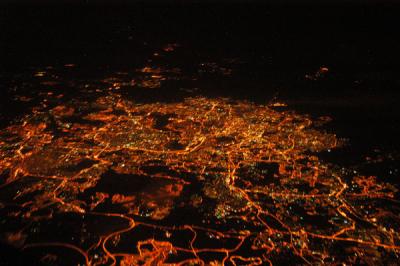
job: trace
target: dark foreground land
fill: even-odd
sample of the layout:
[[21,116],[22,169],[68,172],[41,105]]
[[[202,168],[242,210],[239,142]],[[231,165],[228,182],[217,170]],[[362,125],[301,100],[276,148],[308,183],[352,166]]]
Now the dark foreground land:
[[340,264],[397,265],[400,248],[399,181],[400,90],[397,15],[400,10],[396,5],[264,5],[254,4],[223,4],[41,5],[2,5],[0,13],[1,38],[0,103],[0,265],[11,265],[147,265],[172,264],[195,265]]

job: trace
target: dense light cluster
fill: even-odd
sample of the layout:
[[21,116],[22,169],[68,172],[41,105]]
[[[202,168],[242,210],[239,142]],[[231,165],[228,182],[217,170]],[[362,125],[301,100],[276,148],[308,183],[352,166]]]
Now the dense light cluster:
[[[318,152],[338,148],[341,144],[334,134],[329,134],[318,128],[326,119],[313,121],[306,116],[286,111],[276,111],[267,106],[226,99],[188,98],[184,102],[142,104],[129,101],[111,91],[107,96],[99,97],[95,102],[75,101],[57,106],[48,111],[39,109],[0,133],[0,173],[4,180],[0,187],[0,209],[3,225],[2,238],[27,252],[39,252],[43,261],[71,260],[89,265],[101,265],[105,264],[138,265],[178,264],[183,265],[258,265],[289,260],[295,264],[380,263],[396,260],[400,249],[399,218],[386,204],[399,205],[393,198],[397,188],[377,181],[375,177],[358,176],[318,159]],[[76,255],[65,258],[58,249],[67,249]],[[46,234],[44,229],[52,231],[63,230],[63,236]],[[67,229],[61,224],[70,224],[73,229]]]

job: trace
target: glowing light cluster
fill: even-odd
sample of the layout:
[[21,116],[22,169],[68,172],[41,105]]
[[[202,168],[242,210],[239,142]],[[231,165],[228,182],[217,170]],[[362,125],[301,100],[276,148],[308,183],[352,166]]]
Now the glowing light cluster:
[[[306,116],[286,111],[278,112],[266,106],[226,99],[188,98],[184,102],[139,104],[124,99],[111,91],[107,96],[98,98],[96,102],[76,101],[55,107],[48,112],[39,109],[0,133],[0,172],[5,180],[0,187],[0,212],[8,219],[20,219],[20,227],[6,233],[6,241],[27,251],[54,247],[68,249],[80,255],[79,260],[88,265],[116,264],[127,265],[152,265],[165,264],[192,265],[262,265],[290,258],[296,263],[318,264],[353,263],[396,258],[399,251],[398,214],[393,213],[384,203],[399,204],[393,199],[396,188],[388,184],[377,182],[375,177],[354,176],[339,168],[321,161],[316,154],[321,151],[336,148],[341,145],[336,136],[317,129],[326,119],[313,121]],[[107,226],[99,230],[90,228],[75,233],[77,239],[38,241],[42,233],[33,230],[51,222],[64,213],[73,213],[84,219],[107,219]],[[42,260],[57,260],[50,251]],[[87,228],[90,222],[79,227]]]

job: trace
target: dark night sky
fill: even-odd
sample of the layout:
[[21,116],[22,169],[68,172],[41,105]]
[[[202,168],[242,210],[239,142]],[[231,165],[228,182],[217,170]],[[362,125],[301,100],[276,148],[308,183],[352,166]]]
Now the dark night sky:
[[239,3],[245,3],[280,4],[311,4],[315,5],[334,4],[383,4],[388,3],[395,4],[399,2],[396,0],[162,0],[164,1],[158,0],[60,0],[56,1],[52,0],[3,0],[0,4],[14,4],[18,3],[25,4],[106,4],[110,5],[121,4],[152,3],[163,4],[173,4],[208,3],[222,3],[226,4]]

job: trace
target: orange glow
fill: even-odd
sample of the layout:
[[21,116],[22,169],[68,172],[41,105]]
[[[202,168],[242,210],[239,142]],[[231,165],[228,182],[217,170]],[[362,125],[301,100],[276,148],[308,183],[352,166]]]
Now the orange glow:
[[[137,104],[111,92],[107,96],[98,98],[91,109],[83,114],[79,107],[89,103],[69,103],[51,108],[44,120],[44,111],[39,109],[1,132],[0,173],[9,177],[0,187],[0,192],[5,193],[1,200],[0,209],[10,206],[18,206],[18,211],[9,213],[9,217],[22,217],[33,224],[49,220],[60,213],[74,213],[83,217],[107,218],[118,226],[83,237],[83,242],[31,242],[26,239],[28,226],[8,234],[8,242],[16,244],[25,250],[53,247],[69,249],[81,255],[83,263],[94,265],[138,265],[157,265],[174,262],[178,265],[271,265],[274,258],[289,253],[306,264],[324,264],[328,258],[348,264],[358,256],[379,248],[398,254],[400,237],[398,231],[385,225],[386,217],[399,217],[376,205],[377,200],[394,201],[395,187],[380,182],[374,177],[356,176],[350,177],[341,170],[320,160],[315,154],[325,150],[338,148],[343,144],[336,136],[322,131],[316,126],[330,120],[325,117],[314,121],[306,116],[286,111],[278,112],[267,106],[225,99],[187,98],[184,102]],[[192,223],[181,223],[181,218],[176,218],[176,225],[162,224],[165,220],[175,216],[174,211],[192,208],[198,217],[192,217]],[[345,258],[335,251],[335,243],[351,243],[353,249]],[[143,239],[138,238],[139,232],[152,232],[149,237],[143,233]],[[143,73],[158,73],[144,67]],[[123,249],[121,243],[129,243],[130,249]],[[78,116],[83,119],[68,123]],[[243,253],[244,246],[251,250]],[[45,259],[55,259],[50,254]]]

